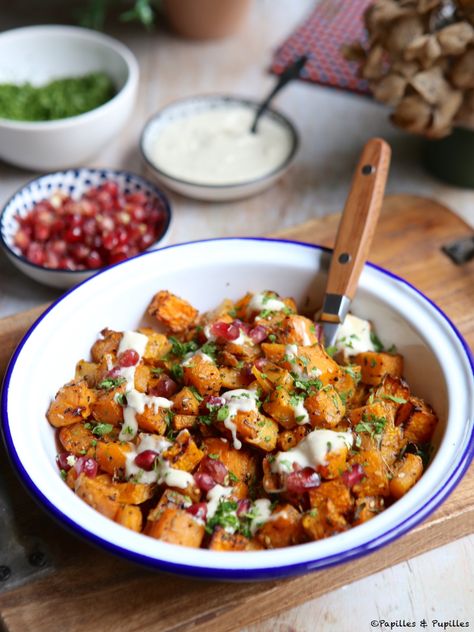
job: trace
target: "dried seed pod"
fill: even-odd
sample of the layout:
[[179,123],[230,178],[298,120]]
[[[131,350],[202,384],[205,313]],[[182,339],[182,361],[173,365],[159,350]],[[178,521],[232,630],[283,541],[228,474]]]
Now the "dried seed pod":
[[474,90],[468,90],[464,96],[464,100],[460,108],[456,114],[455,121],[460,124],[474,128]]
[[417,11],[422,15],[427,13],[441,4],[441,0],[418,0],[418,1]]
[[418,60],[424,68],[429,68],[441,55],[441,48],[435,36],[425,34],[414,39],[404,52],[404,59],[409,61]]
[[365,23],[367,28],[370,32],[379,30],[396,19],[412,15],[415,13],[414,9],[401,7],[395,0],[379,0],[367,8],[364,17]]
[[453,85],[458,88],[474,88],[474,48],[471,48],[464,53],[461,57],[457,59],[453,66],[450,78]]
[[474,28],[466,22],[458,22],[460,23],[452,24],[440,30],[436,36],[443,55],[459,55],[463,53],[471,42],[474,41]]
[[369,79],[376,79],[381,78],[384,74],[384,51],[381,45],[375,45],[369,52],[365,63],[362,69],[361,73],[364,78]]
[[407,79],[395,73],[390,73],[377,82],[373,82],[370,86],[376,100],[386,104],[396,106],[400,101],[404,95],[407,84]]
[[392,122],[396,125],[410,132],[423,134],[429,126],[431,122],[432,115],[430,106],[418,95],[410,95],[404,97],[397,106],[391,117]]
[[392,65],[392,70],[397,73],[408,79],[412,78],[416,74],[420,71],[420,65],[416,62],[410,62],[402,60],[395,60]]
[[463,101],[463,95],[461,91],[451,91],[445,100],[436,107],[433,113],[433,119],[432,124],[426,132],[427,136],[434,138],[442,137],[448,134],[452,129],[453,121]]
[[395,20],[391,26],[385,41],[385,48],[393,55],[397,55],[401,56],[405,50],[413,40],[423,34],[424,29],[422,21],[419,16],[414,15]]
[[367,56],[367,52],[360,42],[355,42],[351,44],[344,44],[341,48],[341,52],[344,58],[348,61],[353,61],[361,63],[365,61]]
[[410,82],[411,86],[421,95],[426,102],[433,105],[434,104],[440,103],[446,99],[450,91],[450,84],[445,79],[441,66],[436,66],[428,70],[419,73],[412,78]]

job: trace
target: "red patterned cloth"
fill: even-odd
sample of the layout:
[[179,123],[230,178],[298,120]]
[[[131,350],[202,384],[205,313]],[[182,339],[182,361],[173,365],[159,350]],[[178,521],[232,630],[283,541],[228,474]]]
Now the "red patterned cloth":
[[341,45],[364,39],[365,35],[362,19],[363,12],[372,0],[321,0],[307,19],[283,44],[276,52],[271,67],[272,72],[279,74],[294,60],[302,54],[309,54],[310,57],[301,74],[301,79],[319,84],[364,94],[369,94],[367,81],[357,76],[357,64],[344,59],[341,53]]

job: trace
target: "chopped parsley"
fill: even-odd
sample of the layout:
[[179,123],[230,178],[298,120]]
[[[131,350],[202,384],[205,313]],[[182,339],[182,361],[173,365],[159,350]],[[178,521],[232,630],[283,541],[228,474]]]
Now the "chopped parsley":
[[159,375],[163,373],[164,369],[161,367],[152,367],[151,369],[151,373],[154,375]]
[[98,384],[98,388],[105,390],[110,390],[117,387],[126,382],[126,379],[122,377],[117,377],[119,378],[107,378],[103,380]]
[[190,387],[189,385],[189,389],[193,394],[195,398],[196,398],[198,402],[202,402],[204,398],[203,397],[196,388],[192,384]]
[[337,351],[337,347],[335,345],[331,345],[327,347],[326,348],[326,352],[330,357],[334,357]]
[[125,407],[126,407],[128,403],[127,402],[126,395],[123,393],[117,393],[114,398],[117,404],[118,403],[120,406]]
[[362,416],[362,421],[358,423],[355,427],[356,432],[360,432],[367,433],[373,438],[377,437],[380,438],[380,436],[383,432],[387,422],[387,419],[384,417],[378,417],[373,414],[368,414],[364,413]]
[[221,500],[214,515],[208,519],[205,528],[207,533],[212,534],[215,528],[219,526],[229,530],[232,532],[239,530],[240,526],[240,521],[237,515],[237,502],[229,500]]
[[62,480],[66,481],[67,475],[67,474],[66,470],[62,469],[60,471],[60,475],[62,479]]
[[91,431],[94,435],[99,436],[103,436],[111,433],[113,429],[113,425],[111,424],[98,422],[95,426],[88,422],[84,424],[85,428]]
[[179,364],[174,364],[170,367],[169,371],[171,375],[175,380],[180,381],[182,380],[184,372],[183,367]]
[[407,403],[407,400],[403,398],[394,396],[389,394],[384,394],[380,396],[384,399],[386,399],[392,401],[399,404],[403,404]]
[[228,472],[229,480],[234,483],[239,482],[239,478],[231,471],[229,470]]
[[217,421],[223,421],[228,418],[229,412],[229,407],[226,405],[222,405],[217,411]]
[[361,375],[357,365],[348,365],[343,367],[344,371],[354,380],[357,385],[361,379]]
[[276,335],[272,333],[268,335],[268,340],[273,343],[276,341]]
[[216,343],[212,341],[208,341],[201,347],[200,351],[205,354],[209,356],[214,362],[216,361],[217,347]]
[[172,343],[171,354],[177,357],[181,357],[198,349],[198,345],[196,341],[192,340],[187,342],[181,342],[176,338],[170,335],[169,340]]
[[380,352],[384,351],[384,346],[383,344],[375,333],[375,332],[371,331],[370,333],[370,337],[371,341],[374,346],[376,352]]
[[219,454],[214,453],[206,455],[211,459],[215,460],[219,460]]

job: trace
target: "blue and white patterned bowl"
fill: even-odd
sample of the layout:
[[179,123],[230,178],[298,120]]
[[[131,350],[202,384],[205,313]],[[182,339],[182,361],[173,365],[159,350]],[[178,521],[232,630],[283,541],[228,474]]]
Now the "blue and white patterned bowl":
[[[11,459],[25,484],[55,518],[87,540],[124,557],[161,570],[205,578],[240,580],[275,579],[351,561],[377,549],[406,533],[436,509],[461,479],[474,455],[474,361],[466,343],[446,316],[413,286],[382,268],[369,264],[364,268],[352,309],[358,315],[371,320],[384,343],[394,343],[405,358],[405,377],[415,393],[432,404],[440,419],[434,438],[434,452],[428,468],[419,481],[406,495],[368,522],[332,537],[292,547],[252,552],[223,552],[177,546],[131,531],[101,515],[69,490],[61,479],[55,460],[57,449],[54,430],[44,416],[59,386],[71,379],[78,358],[86,358],[98,332],[106,326],[118,331],[137,328],[155,291],[166,288],[188,300],[201,311],[212,309],[226,297],[236,300],[247,292],[271,288],[286,296],[291,296],[309,312],[320,306],[326,283],[329,255],[327,248],[279,240],[229,238],[176,245],[143,254],[107,269],[59,299],[30,329],[14,354],[6,374],[1,402],[4,439]],[[45,363],[45,348],[49,357],[61,360]]]
[[131,172],[108,169],[77,168],[44,175],[31,181],[11,197],[0,214],[0,244],[13,264],[26,275],[44,284],[59,288],[70,288],[85,280],[97,272],[100,268],[81,271],[60,270],[48,268],[29,262],[14,244],[14,237],[19,227],[17,216],[24,217],[37,202],[51,197],[55,191],[65,192],[73,198],[80,198],[84,192],[107,181],[117,182],[120,190],[126,193],[142,192],[149,198],[158,200],[165,213],[166,217],[159,239],[148,249],[151,250],[163,245],[171,221],[172,213],[168,199],[161,190],[144,178]]

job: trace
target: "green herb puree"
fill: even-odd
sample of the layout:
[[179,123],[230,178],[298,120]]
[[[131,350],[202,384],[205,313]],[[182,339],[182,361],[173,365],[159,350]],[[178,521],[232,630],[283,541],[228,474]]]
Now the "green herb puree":
[[110,100],[117,93],[112,81],[104,72],[96,72],[81,76],[57,79],[37,88],[28,83],[20,85],[10,84],[0,84],[0,117],[13,120],[30,121],[45,121],[66,118],[78,115],[96,108]]

